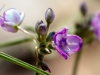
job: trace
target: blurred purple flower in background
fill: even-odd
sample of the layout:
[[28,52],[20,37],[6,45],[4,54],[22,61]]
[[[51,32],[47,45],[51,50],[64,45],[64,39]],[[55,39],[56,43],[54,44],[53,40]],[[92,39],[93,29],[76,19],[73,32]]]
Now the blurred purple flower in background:
[[17,32],[17,30],[18,30],[16,26],[20,25],[22,22],[24,18],[24,12],[21,13],[16,10],[17,9],[12,8],[7,10],[6,10],[3,15],[3,16],[4,17],[0,16],[0,24],[4,30],[8,31],[9,32]]
[[79,36],[71,34],[67,34],[68,29],[64,28],[60,30],[61,31],[56,32],[53,39],[54,41],[54,46],[59,53],[61,55],[66,59],[72,54],[78,51],[79,51],[82,46],[82,40]]
[[98,39],[100,40],[100,12],[98,13],[94,16],[94,17],[91,22],[92,22],[92,25],[95,33]]

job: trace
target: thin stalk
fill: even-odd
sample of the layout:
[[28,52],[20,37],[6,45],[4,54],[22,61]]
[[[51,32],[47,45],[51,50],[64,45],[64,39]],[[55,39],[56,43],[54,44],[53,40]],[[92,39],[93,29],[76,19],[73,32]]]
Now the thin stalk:
[[[50,24],[47,23],[47,34],[48,33],[49,28]],[[46,37],[47,35],[46,33]]]
[[41,41],[41,35],[38,34],[38,39],[40,43]]
[[79,62],[81,57],[82,52],[82,48],[79,52],[78,50],[78,53],[77,53],[75,61],[73,70],[72,75],[77,75],[77,71]]
[[4,4],[0,9],[0,11],[7,5]]
[[18,29],[32,38],[34,38],[34,36],[30,34],[30,33],[19,26],[17,26]]
[[8,61],[23,67],[32,71],[34,71],[42,75],[50,75],[50,73],[48,73],[32,65],[25,62],[14,57],[2,52],[0,52],[0,58],[1,58]]
[[18,29],[32,38],[34,38],[32,39],[38,43],[38,40],[32,35],[30,33],[19,26],[17,26]]
[[50,24],[47,23],[47,32],[45,36],[43,38],[45,37],[46,38],[49,28]]
[[6,42],[0,44],[0,48],[6,47],[18,44],[31,41],[33,40],[30,38],[25,38],[21,39],[12,41]]
[[33,27],[29,26],[24,28],[28,31],[32,31],[30,32],[36,33],[35,28],[32,26]]

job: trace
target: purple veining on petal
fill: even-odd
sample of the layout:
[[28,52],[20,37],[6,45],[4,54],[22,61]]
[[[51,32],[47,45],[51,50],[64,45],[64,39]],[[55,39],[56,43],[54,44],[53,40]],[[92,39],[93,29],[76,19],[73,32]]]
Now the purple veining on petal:
[[67,39],[65,38],[61,38],[59,42],[58,41],[59,45],[58,46],[62,48],[66,46],[67,44],[68,46]]
[[61,38],[66,36],[67,30],[68,29],[64,28],[60,30],[61,31],[56,32],[53,39],[54,39],[54,43],[57,44],[57,43]]
[[67,57],[71,55],[69,54],[72,54],[78,51],[78,49],[79,51],[82,46],[82,40],[79,36],[75,35],[67,35],[66,31],[67,33],[67,29],[65,28],[62,29],[60,31],[56,32],[53,39],[54,39],[54,46],[60,55],[62,55],[65,59],[69,58]]
[[75,35],[68,35],[67,38],[69,45],[67,46],[70,50],[69,53],[72,54],[73,52],[77,52],[79,49],[80,51],[80,49],[82,46],[82,40],[79,36]]
[[68,56],[65,52],[61,51],[63,50],[61,49],[57,46],[55,44],[55,47],[59,54],[61,54],[66,60],[68,57]]

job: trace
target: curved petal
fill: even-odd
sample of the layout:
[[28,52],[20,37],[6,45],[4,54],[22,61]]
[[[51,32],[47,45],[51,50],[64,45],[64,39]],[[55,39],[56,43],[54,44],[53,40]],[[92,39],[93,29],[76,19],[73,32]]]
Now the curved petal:
[[13,33],[17,32],[17,29],[11,26],[7,26],[6,25],[2,26],[3,29],[9,32],[13,32]]
[[60,39],[61,41],[63,37],[66,37],[67,30],[68,29],[64,28],[54,34],[53,41],[54,39],[54,46],[60,55],[64,57],[66,60],[68,57],[68,55],[61,49],[59,45],[60,45]]
[[20,21],[20,14],[16,9],[12,8],[10,9],[9,9],[5,11],[3,16],[5,21],[10,22],[15,22],[13,23],[18,24]]
[[13,23],[9,22],[5,22],[1,25],[3,29],[9,32],[13,32],[13,33],[17,32],[18,29],[10,25],[15,25]]
[[60,31],[56,32],[53,38],[54,42],[54,44],[58,45],[59,43],[58,42],[60,41],[62,37],[66,37],[67,35],[66,34],[68,30],[69,29],[64,28],[63,27]]
[[100,26],[100,20],[99,22],[100,19],[99,14],[95,16],[92,20],[92,24],[93,28],[96,28]]
[[75,35],[69,35],[67,36],[68,46],[67,46],[70,50],[69,49],[68,54],[71,54],[78,51],[78,49],[79,51],[82,46],[82,40],[79,36]]
[[16,24],[11,22],[5,22],[4,20],[4,23],[5,25],[14,27]]
[[20,16],[20,20],[18,25],[19,25],[23,22],[25,15],[25,13],[23,11]]
[[2,26],[4,24],[4,20],[2,16],[0,16],[0,25]]
[[100,12],[98,12],[94,18],[92,20],[92,24],[94,31],[94,32],[96,35],[99,41],[100,39]]
[[57,46],[55,44],[55,47],[59,54],[65,58],[66,60],[68,57],[68,55],[67,54],[62,51],[64,50],[62,50]]

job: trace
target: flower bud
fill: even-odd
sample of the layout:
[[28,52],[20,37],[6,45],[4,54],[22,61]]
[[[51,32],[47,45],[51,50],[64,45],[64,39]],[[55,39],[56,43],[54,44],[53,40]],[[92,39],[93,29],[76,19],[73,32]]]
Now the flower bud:
[[46,35],[47,31],[47,29],[46,25],[44,25],[43,23],[39,25],[38,28],[38,33],[41,35]]
[[87,12],[87,7],[85,2],[83,2],[80,7],[80,10],[83,16],[84,15],[85,16]]
[[45,62],[41,62],[40,64],[41,68],[45,71],[49,71],[47,72],[51,73],[51,71],[48,66]]
[[39,45],[40,50],[41,49],[45,49],[46,45],[44,42],[41,42]]
[[43,42],[41,42],[39,46],[39,50],[38,50],[40,54],[47,55],[45,54],[50,54],[52,51],[50,49],[46,48],[46,44]]
[[45,14],[45,19],[48,24],[51,24],[53,21],[55,16],[54,11],[50,8],[48,8]]
[[38,34],[38,26],[44,22],[41,20],[40,20],[36,23],[35,28],[35,30]]
[[53,35],[54,37],[55,32],[50,32],[46,39],[46,41],[52,41],[53,39]]

